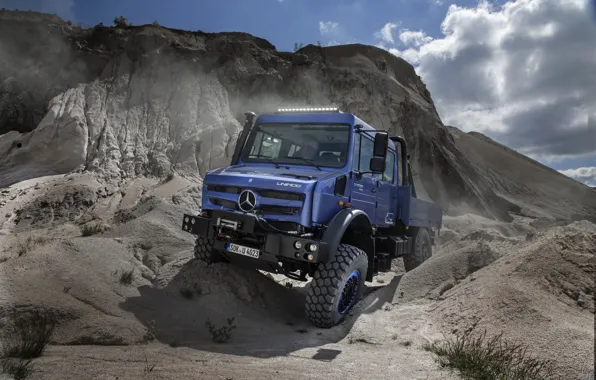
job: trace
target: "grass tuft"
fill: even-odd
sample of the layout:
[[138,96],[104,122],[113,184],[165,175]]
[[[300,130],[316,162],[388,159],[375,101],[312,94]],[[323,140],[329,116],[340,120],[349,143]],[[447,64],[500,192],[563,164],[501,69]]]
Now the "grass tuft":
[[34,310],[34,311],[20,313],[12,317],[11,321],[4,327],[0,333],[0,340],[2,343],[2,357],[29,359],[37,358],[41,355],[48,344],[54,331],[56,323],[54,318],[48,311]]
[[56,325],[55,317],[47,311],[35,310],[28,312],[16,313],[12,316],[7,324],[3,326],[0,332],[0,370],[4,373],[8,374],[17,380],[26,379],[34,372],[33,359],[41,356],[50,341]]
[[554,363],[548,360],[542,360],[529,356],[524,346],[506,341],[502,338],[502,333],[487,339],[486,331],[473,337],[471,331],[458,334],[454,339],[424,346],[426,350],[436,354],[438,362],[441,367],[459,371],[463,379],[470,380],[534,380],[551,379]]
[[224,343],[230,340],[231,336],[231,332],[237,327],[233,324],[234,320],[234,317],[230,318],[227,318],[227,325],[221,326],[222,327],[217,327],[208,319],[205,324],[212,336],[213,341],[217,343]]
[[106,227],[100,222],[96,222],[98,223],[87,224],[81,227],[81,233],[83,237],[86,237],[96,235],[106,231]]
[[37,246],[43,245],[51,241],[52,239],[47,237],[41,236],[35,236],[30,235],[25,239],[19,239],[17,242],[17,253],[19,257],[20,257],[28,253]]
[[120,275],[120,279],[119,280],[120,284],[128,286],[131,285],[134,279],[134,269],[130,269],[130,270],[123,271]]
[[9,374],[13,378],[16,380],[22,380],[26,379],[33,373],[34,369],[33,363],[33,359],[24,359],[4,358],[0,360],[0,367],[1,373]]

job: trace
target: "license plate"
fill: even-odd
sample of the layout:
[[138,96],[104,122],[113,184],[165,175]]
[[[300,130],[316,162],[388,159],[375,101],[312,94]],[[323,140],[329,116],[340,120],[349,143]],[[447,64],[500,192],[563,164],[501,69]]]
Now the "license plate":
[[254,248],[243,246],[231,243],[228,243],[227,247],[227,251],[254,258],[259,258],[260,254],[259,250]]

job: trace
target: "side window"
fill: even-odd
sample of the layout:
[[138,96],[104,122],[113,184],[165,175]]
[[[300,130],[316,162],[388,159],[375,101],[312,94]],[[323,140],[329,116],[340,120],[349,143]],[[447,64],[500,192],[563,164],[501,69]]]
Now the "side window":
[[248,155],[252,156],[256,156],[259,155],[259,152],[261,145],[263,137],[263,133],[259,131],[256,134],[254,142],[251,148],[250,154]]
[[371,140],[361,135],[361,145],[360,160],[359,171],[364,172],[370,172],[370,161],[373,156],[374,146],[374,142]]
[[382,176],[381,180],[386,182],[393,183],[394,181],[394,175],[395,159],[395,155],[393,152],[389,151],[387,153],[385,170]]

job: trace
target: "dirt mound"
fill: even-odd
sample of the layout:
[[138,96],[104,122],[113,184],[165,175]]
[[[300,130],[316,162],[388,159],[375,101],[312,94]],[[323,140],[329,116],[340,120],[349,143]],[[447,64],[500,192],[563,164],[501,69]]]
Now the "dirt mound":
[[498,259],[502,255],[483,241],[476,244],[469,244],[461,248],[448,252],[436,254],[420,266],[414,271],[409,272],[404,275],[399,285],[393,302],[404,302],[427,297],[433,299],[437,299],[450,289],[473,273]]
[[[210,294],[215,296],[232,295],[245,302],[256,306],[268,308],[272,307],[287,310],[288,304],[296,306],[296,302],[287,299],[290,294],[273,279],[257,271],[249,271],[223,264],[219,265],[209,265],[196,260],[181,259],[163,267],[154,282],[157,289],[175,288],[188,290],[199,295],[205,295]],[[221,308],[220,303],[216,307]],[[297,303],[301,304],[299,298]]]
[[[120,299],[133,295],[136,291],[135,286],[150,283],[142,275],[143,267],[126,247],[113,239],[92,237],[60,239],[46,236],[44,240],[32,245],[19,256],[10,258],[0,266],[0,299],[3,306],[18,304],[32,308],[61,310],[64,317],[58,320],[60,324],[54,342],[61,344],[80,341],[88,341],[94,337],[104,341],[108,335],[119,341],[131,342],[136,340],[129,329],[141,330],[142,326],[132,320],[128,320],[118,306]],[[126,273],[130,273],[130,281],[122,281]]]
[[[596,225],[586,221],[582,221],[540,232],[513,251],[501,250],[496,261],[490,252],[487,256],[492,263],[479,263],[480,268],[471,276],[465,277],[467,265],[460,255],[467,250],[445,253],[427,262],[418,269],[405,276],[403,282],[404,295],[408,291],[420,296],[439,290],[442,296],[431,315],[447,334],[472,328],[487,330],[491,335],[503,332],[505,337],[528,344],[531,353],[547,359],[555,358],[564,378],[581,378],[583,369],[593,358],[594,280],[596,273]],[[459,255],[457,271],[453,269],[448,259]],[[453,284],[447,273],[454,273],[454,277],[459,276],[459,284]],[[474,257],[470,252],[468,258]]]
[[[235,316],[239,325],[253,337],[254,329],[269,322],[275,332],[280,326],[286,333],[295,331],[286,323],[306,324],[303,314],[304,296],[297,290],[287,288],[259,272],[245,272],[225,264],[210,266],[192,260],[193,236],[183,231],[179,226],[183,208],[155,197],[151,197],[133,207],[134,219],[92,236],[72,236],[68,230],[61,235],[56,228],[36,229],[5,237],[0,265],[0,306],[6,313],[14,307],[35,308],[61,311],[54,344],[131,344],[141,341],[153,321],[162,333],[157,337],[169,344],[174,341],[196,344],[210,344],[211,337],[204,325],[205,319],[212,319],[217,324]],[[188,328],[195,332],[189,335]]]
[[458,237],[467,236],[478,231],[485,231],[492,235],[497,234],[507,238],[514,238],[524,236],[530,233],[535,233],[538,227],[533,224],[536,219],[514,215],[512,223],[504,223],[473,214],[468,214],[456,216],[445,215],[443,218],[443,227],[441,230],[441,236],[445,230],[448,234],[455,233]]
[[255,346],[261,348],[271,343],[267,338],[256,339],[258,335],[265,331],[269,334],[286,334],[290,331],[289,324],[297,323],[304,324],[303,311],[304,296],[295,290],[286,288],[258,271],[246,271],[223,264],[208,265],[191,259],[190,251],[162,267],[150,286],[140,286],[138,296],[128,298],[120,307],[131,312],[146,325],[155,324],[157,332],[156,338],[162,342],[169,344],[174,341],[183,346],[199,347],[211,344],[212,337],[205,327],[207,319],[220,326],[225,325],[227,319],[233,318],[238,330],[234,335],[234,343],[245,343],[252,341]]
[[62,224],[68,221],[74,221],[82,217],[88,209],[96,203],[98,198],[96,189],[86,185],[72,185],[68,184],[64,186],[58,186],[52,189],[47,193],[17,211],[15,222],[20,228],[25,229],[37,226],[44,226],[49,224],[56,225]]

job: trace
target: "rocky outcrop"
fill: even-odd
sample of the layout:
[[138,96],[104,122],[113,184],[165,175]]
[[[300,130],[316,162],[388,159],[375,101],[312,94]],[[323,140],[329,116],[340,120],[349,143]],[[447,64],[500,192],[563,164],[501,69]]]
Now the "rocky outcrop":
[[163,177],[173,170],[188,178],[199,178],[208,169],[225,165],[229,160],[245,111],[270,112],[281,106],[318,105],[337,105],[345,112],[352,112],[376,127],[403,136],[409,141],[418,196],[439,202],[448,213],[474,211],[488,217],[509,220],[509,211],[515,211],[516,206],[496,195],[488,183],[461,154],[438,116],[429,92],[410,64],[381,49],[363,45],[347,45],[322,48],[310,45],[293,54],[278,51],[267,41],[242,33],[209,33],[174,30],[150,25],[122,28],[95,27],[88,29],[74,27],[56,17],[32,12],[0,11],[0,70],[0,156],[0,187],[38,176],[67,172],[79,168],[99,173],[108,179],[118,180],[143,176]]

